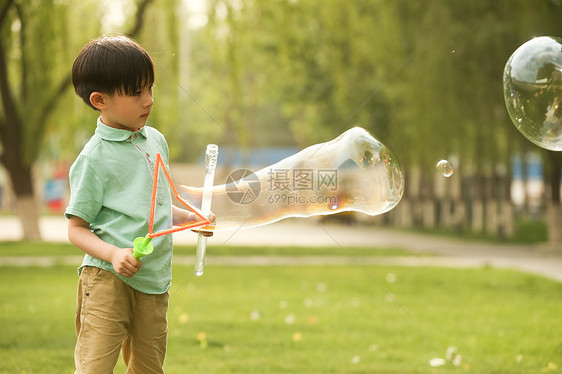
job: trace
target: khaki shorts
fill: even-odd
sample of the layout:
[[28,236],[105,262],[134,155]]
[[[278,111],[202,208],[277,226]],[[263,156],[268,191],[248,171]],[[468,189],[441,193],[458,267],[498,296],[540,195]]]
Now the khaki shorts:
[[112,273],[95,267],[84,267],[79,279],[76,321],[77,341],[75,349],[75,357],[76,373],[83,374],[93,373],[98,374],[112,373],[122,348],[124,361],[128,368],[127,373],[135,374],[164,373],[163,368],[164,358],[166,354],[168,293],[157,295],[145,294],[131,288]]

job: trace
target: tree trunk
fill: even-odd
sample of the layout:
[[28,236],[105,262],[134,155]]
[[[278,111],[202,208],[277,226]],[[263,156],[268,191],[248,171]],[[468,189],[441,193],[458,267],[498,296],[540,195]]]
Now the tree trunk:
[[23,239],[26,240],[36,241],[41,240],[41,235],[38,223],[39,215],[37,203],[33,195],[22,196],[22,195],[16,196],[17,202],[17,213],[22,227],[23,235]]
[[548,230],[548,241],[551,246],[560,248],[562,243],[562,207],[560,203],[553,203],[547,206],[546,213],[547,224]]
[[562,207],[560,193],[560,186],[562,163],[562,153],[558,152],[550,151],[548,153],[548,159],[550,166],[550,203],[547,203],[547,215],[548,239],[550,245],[559,246],[562,244]]
[[23,159],[22,145],[23,141],[23,124],[22,119],[17,110],[17,106],[12,92],[8,84],[8,79],[6,57],[3,43],[0,42],[0,94],[5,115],[5,119],[0,119],[0,137],[3,147],[3,152],[0,156],[0,160],[7,170],[17,201],[17,209],[23,231],[23,239],[28,240],[40,240],[40,234],[38,222],[38,209],[34,199],[33,188],[33,179],[30,165],[25,163]]
[[38,222],[39,218],[39,209],[33,191],[33,182],[31,166],[17,165],[6,165],[8,173],[12,182],[13,190],[16,197],[18,217],[20,221],[23,233],[23,240],[41,240],[41,235]]

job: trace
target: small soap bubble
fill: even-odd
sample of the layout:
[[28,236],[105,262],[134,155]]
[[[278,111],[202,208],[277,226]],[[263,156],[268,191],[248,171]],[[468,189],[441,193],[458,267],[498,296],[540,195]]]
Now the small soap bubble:
[[436,165],[436,169],[437,169],[439,173],[445,177],[450,177],[453,175],[454,169],[452,163],[447,160],[440,160]]
[[520,46],[509,58],[504,69],[503,79],[504,97],[508,113],[516,128],[529,140],[540,147],[554,151],[562,151],[562,38],[543,36],[534,38]]

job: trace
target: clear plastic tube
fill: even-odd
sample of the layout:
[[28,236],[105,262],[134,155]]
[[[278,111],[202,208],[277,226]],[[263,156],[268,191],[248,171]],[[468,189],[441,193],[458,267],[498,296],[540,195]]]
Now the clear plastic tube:
[[[203,194],[201,206],[201,213],[206,217],[208,217],[211,211],[212,193],[214,181],[214,177],[218,156],[218,146],[214,144],[209,144],[206,149],[205,162],[205,167],[206,173],[204,179]],[[196,252],[195,263],[195,274],[200,277],[204,271],[204,266],[207,238],[201,233],[199,233]]]

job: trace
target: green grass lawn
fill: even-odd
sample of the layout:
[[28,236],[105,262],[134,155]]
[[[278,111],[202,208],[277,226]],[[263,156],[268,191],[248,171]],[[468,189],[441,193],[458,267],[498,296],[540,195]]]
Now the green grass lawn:
[[[298,256],[324,255],[331,256],[346,256],[349,254],[353,256],[428,256],[431,254],[419,252],[415,253],[401,248],[385,248],[355,247],[345,248],[345,251],[338,247],[291,247],[275,246],[267,247],[261,246],[257,247],[223,246],[218,246],[210,244],[207,247],[207,253],[214,256],[222,256],[226,255],[233,256],[242,255],[246,256],[255,255],[275,255]],[[21,257],[36,256],[79,256],[84,254],[80,250],[70,244],[66,244],[42,242],[29,242],[8,241],[4,242],[0,242],[0,257],[5,256],[17,256]],[[195,246],[188,246],[176,245],[174,248],[174,255],[195,256]]]
[[[202,373],[531,373],[561,373],[562,364],[562,284],[536,276],[490,268],[465,270],[453,269],[368,266],[363,269],[357,266],[233,267],[208,265],[203,277],[194,277],[192,266],[174,266],[174,282],[170,291],[168,352],[165,367],[167,374]],[[48,268],[0,267],[0,373],[73,373],[75,293],[77,280],[75,267],[59,266]],[[462,358],[456,367],[450,360],[440,367],[431,367],[429,361],[434,358],[446,358],[447,347],[455,347]],[[124,365],[120,362],[115,373],[124,373]]]

